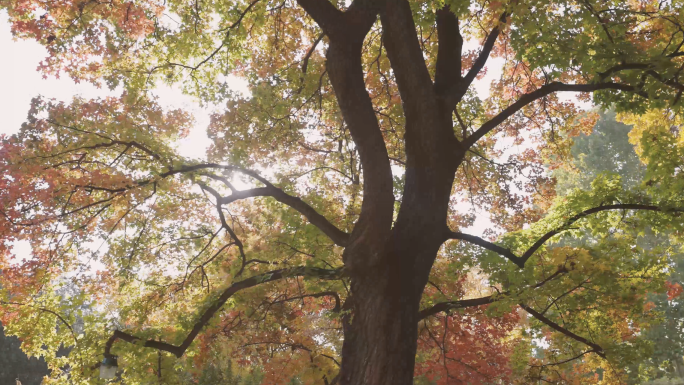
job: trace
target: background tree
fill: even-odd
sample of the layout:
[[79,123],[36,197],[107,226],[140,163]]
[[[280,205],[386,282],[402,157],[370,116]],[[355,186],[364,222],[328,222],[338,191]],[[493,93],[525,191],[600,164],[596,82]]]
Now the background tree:
[[[574,138],[571,152],[574,160],[561,168],[554,170],[553,175],[557,179],[556,190],[561,196],[577,188],[588,190],[596,177],[602,174],[616,174],[620,176],[624,189],[632,190],[639,188],[647,171],[647,167],[639,158],[629,137],[632,127],[618,121],[614,112],[610,111],[601,114],[591,133]],[[667,377],[682,377],[681,371],[684,355],[682,348],[682,309],[678,297],[681,292],[682,276],[684,266],[681,252],[676,252],[668,257],[668,293],[649,294],[647,307],[661,314],[661,319],[649,327],[640,330],[642,337],[651,344],[653,352],[631,367],[627,368],[630,383],[639,384],[649,380]],[[646,230],[638,243],[640,247],[645,249],[669,244],[668,237]],[[587,233],[583,242],[593,237]]]
[[22,381],[22,384],[31,385],[39,385],[43,377],[48,374],[45,362],[36,358],[29,358],[20,348],[21,342],[15,337],[5,336],[2,326],[0,326],[0,382],[11,384],[18,378]]
[[[549,342],[543,362],[530,361],[525,381],[586,381],[588,372],[579,369],[574,379],[554,368],[582,358],[582,365],[603,372],[603,381],[618,382],[626,375],[619,365],[639,361],[648,350],[637,332],[657,315],[644,310],[646,293],[666,291],[666,268],[681,235],[683,141],[677,131],[684,87],[679,78],[684,62],[682,1],[460,1],[356,0],[342,4],[325,0],[120,2],[24,0],[0,2],[9,13],[15,35],[42,41],[50,52],[40,70],[123,90],[121,97],[65,104],[37,98],[20,133],[3,141],[0,232],[6,241],[30,240],[33,258],[19,263],[2,248],[2,319],[10,333],[22,336],[25,352],[47,357],[51,382],[96,382],[94,371],[102,354],[119,354],[125,381],[153,382],[156,369],[168,384],[180,381],[173,367],[225,340],[246,365],[262,365],[267,384],[280,379],[343,384],[411,384],[420,337],[442,322],[442,342],[423,347],[440,350],[447,383],[451,365],[478,372],[492,351],[484,348],[470,358],[447,334],[468,331],[469,317],[460,316],[464,308],[488,306],[465,314],[494,317],[480,341],[500,340],[509,327],[505,317],[520,308],[532,316],[528,332]],[[633,113],[638,154],[647,165],[643,185],[628,191],[618,175],[598,175],[587,190],[575,190],[557,199],[545,163],[556,167],[571,161],[571,136],[590,130],[594,121],[578,116],[579,109],[558,97],[559,92],[593,93],[595,103]],[[178,155],[174,143],[192,127],[192,118],[182,111],[163,111],[150,92],[162,83],[177,86],[217,109],[207,132],[214,143],[206,159],[186,159]],[[501,76],[482,100],[472,87],[491,55],[504,61]],[[467,296],[459,284],[468,271],[484,275],[492,289],[480,297]],[[489,213],[493,226],[486,239],[462,231],[474,220],[470,207]],[[227,74],[238,74],[249,80],[251,95],[246,98],[229,91]],[[673,237],[668,245],[640,248],[645,228]],[[83,289],[83,294],[61,299],[55,292],[66,278]],[[594,239],[580,246],[550,246],[564,239],[582,237],[588,230]],[[510,364],[495,360],[501,376],[470,377],[480,382],[500,380]],[[57,357],[58,346],[73,342],[69,357]],[[78,310],[87,302],[97,304],[92,315]],[[85,323],[81,333],[70,327],[79,316]]]

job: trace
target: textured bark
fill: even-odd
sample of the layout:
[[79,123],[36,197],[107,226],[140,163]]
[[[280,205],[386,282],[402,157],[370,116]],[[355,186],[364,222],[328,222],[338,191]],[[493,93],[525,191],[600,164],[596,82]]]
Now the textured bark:
[[407,282],[401,282],[398,270],[402,270],[398,263],[397,267],[377,276],[371,274],[353,279],[352,285],[353,297],[353,310],[345,326],[345,337],[342,352],[342,366],[340,374],[340,383],[344,385],[353,384],[394,384],[399,385],[412,383],[417,339],[417,316],[420,294]]
[[344,118],[359,148],[364,172],[364,198],[361,216],[351,236],[344,254],[344,263],[351,277],[350,313],[346,318],[340,381],[342,385],[412,384],[416,350],[420,299],[438,250],[445,239],[446,216],[455,170],[460,159],[458,142],[454,136],[450,109],[446,109],[437,95],[423,59],[409,5],[405,0],[388,0],[383,2],[370,2],[365,7],[360,1],[353,11],[356,19],[366,20],[358,15],[378,11],[383,27],[383,38],[398,84],[406,120],[406,183],[396,220],[392,228],[393,196],[391,192],[391,174],[386,151],[372,106],[363,82],[360,57],[362,40],[355,34],[338,41],[332,36],[327,57],[329,74]]
[[[323,29],[329,38],[327,69],[340,109],[360,154],[364,178],[363,201],[360,217],[350,237],[343,256],[345,269],[351,278],[351,296],[345,305],[344,343],[339,383],[343,385],[399,385],[412,383],[416,350],[420,299],[439,248],[446,239],[446,220],[449,199],[456,170],[464,152],[454,134],[451,108],[437,91],[426,66],[417,36],[410,6],[406,0],[355,0],[346,12],[334,12],[325,0],[299,0],[300,4]],[[406,121],[406,181],[401,205],[392,225],[394,202],[391,170],[385,145],[364,81],[361,62],[361,49],[365,37],[379,15],[382,24],[383,39],[398,85]],[[460,54],[462,42],[455,16],[445,9],[440,12],[440,44],[445,43],[438,59],[442,88],[454,87],[460,80]],[[449,66],[456,66],[456,74],[449,74]]]
[[352,276],[351,314],[347,317],[344,331],[345,335],[342,352],[341,385],[359,384],[378,385],[400,384],[412,384],[417,340],[417,326],[420,318],[419,303],[433,263],[443,239],[442,233],[433,229],[443,229],[444,221],[439,226],[433,211],[406,210],[403,217],[406,225],[394,227],[390,240],[386,242],[381,261],[370,269]]

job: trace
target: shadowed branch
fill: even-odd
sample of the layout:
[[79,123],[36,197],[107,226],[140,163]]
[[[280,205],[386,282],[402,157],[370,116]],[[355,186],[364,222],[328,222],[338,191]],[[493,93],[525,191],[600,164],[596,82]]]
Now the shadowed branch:
[[529,258],[552,237],[566,230],[573,224],[579,220],[589,215],[605,211],[620,210],[634,210],[653,211],[667,213],[683,213],[684,209],[665,209],[654,205],[638,204],[612,204],[600,206],[586,210],[566,220],[562,226],[548,232],[541,237],[519,257],[509,249],[476,236],[459,232],[448,231],[447,235],[447,239],[452,239],[463,240],[497,253],[507,258],[522,269]]
[[111,350],[114,344],[117,340],[121,340],[131,343],[139,344],[142,346],[152,348],[171,353],[180,358],[190,346],[196,337],[212,318],[223,306],[230,297],[239,291],[266,283],[275,281],[290,277],[305,276],[316,277],[320,279],[339,279],[344,274],[342,269],[333,270],[308,267],[294,267],[296,268],[281,269],[268,272],[234,283],[223,291],[216,301],[204,311],[197,321],[188,335],[180,345],[174,345],[164,342],[150,339],[146,340],[131,334],[118,330],[114,332],[105,345],[105,356],[112,356]]

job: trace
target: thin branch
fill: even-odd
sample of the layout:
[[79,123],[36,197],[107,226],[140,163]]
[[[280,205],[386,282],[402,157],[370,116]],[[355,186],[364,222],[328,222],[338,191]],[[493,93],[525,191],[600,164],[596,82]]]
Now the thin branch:
[[592,348],[596,354],[605,359],[606,358],[605,353],[602,347],[572,332],[567,329],[562,327],[528,306],[522,303],[518,305],[520,305],[523,309],[543,323],[566,336],[571,338],[584,344]]
[[78,340],[73,328],[61,315],[54,311],[43,307],[16,302],[10,302],[0,301],[1,306],[2,305],[25,306],[33,308],[42,312],[46,312],[51,314],[58,318],[60,322],[66,326],[69,330],[73,338],[76,345],[78,344]]
[[334,291],[326,291],[317,293],[309,294],[305,294],[298,296],[293,297],[289,297],[285,299],[279,300],[272,302],[272,304],[276,304],[306,298],[316,298],[329,296],[335,298],[335,307],[331,310],[334,312],[339,312],[341,308],[341,301],[338,293]]
[[307,52],[302,61],[302,73],[305,74],[307,73],[309,59],[318,45],[325,35],[324,33],[321,33],[318,37],[313,43],[311,47]]
[[562,361],[556,362],[540,365],[528,365],[531,367],[538,368],[542,368],[550,366],[556,366],[564,364],[578,359],[582,357],[587,354],[594,353],[601,353],[593,349],[589,349],[573,357],[566,359]]

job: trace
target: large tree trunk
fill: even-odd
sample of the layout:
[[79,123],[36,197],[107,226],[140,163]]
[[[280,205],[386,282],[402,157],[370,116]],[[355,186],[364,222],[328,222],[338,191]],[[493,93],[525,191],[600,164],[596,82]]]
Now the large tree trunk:
[[[370,264],[365,264],[365,260],[356,263],[364,265],[364,269],[356,269],[352,272],[351,301],[351,313],[345,320],[340,381],[342,385],[412,385],[416,350],[420,300],[438,251],[444,240],[447,206],[452,178],[446,177],[437,184],[418,183],[408,190],[422,196],[423,200],[405,194],[405,199],[389,240],[385,244],[381,257]],[[349,254],[350,259],[358,256]],[[446,174],[451,171],[442,169]]]
[[[413,383],[420,299],[438,251],[445,239],[449,199],[455,172],[462,155],[452,124],[452,107],[446,107],[436,93],[418,41],[409,3],[405,0],[355,1],[345,13],[340,12],[327,1],[297,0],[318,23],[330,39],[326,67],[342,114],[357,147],[361,160],[364,182],[361,213],[343,254],[344,265],[351,278],[351,295],[345,307],[351,311],[345,317],[340,381],[341,385],[408,385]],[[366,90],[361,57],[363,42],[379,13],[383,24],[383,41],[397,81],[406,121],[405,141],[406,149],[405,186],[399,211],[393,222],[394,200],[392,173],[384,141],[369,94]]]
[[[340,381],[342,385],[393,385],[412,384],[417,341],[420,299],[438,250],[443,240],[442,235],[444,224],[434,227],[410,227],[413,231],[410,235],[403,232],[400,227],[395,227],[391,239],[387,243],[383,261],[367,270],[352,277],[351,313],[345,319]],[[424,222],[415,217],[415,224],[419,226]]]
[[354,309],[345,326],[345,336],[342,354],[343,359],[339,382],[344,385],[358,384],[389,385],[412,384],[417,338],[417,320],[420,295],[409,285],[403,285],[387,273],[384,277],[369,276],[355,280],[352,286],[354,291],[353,304]]

